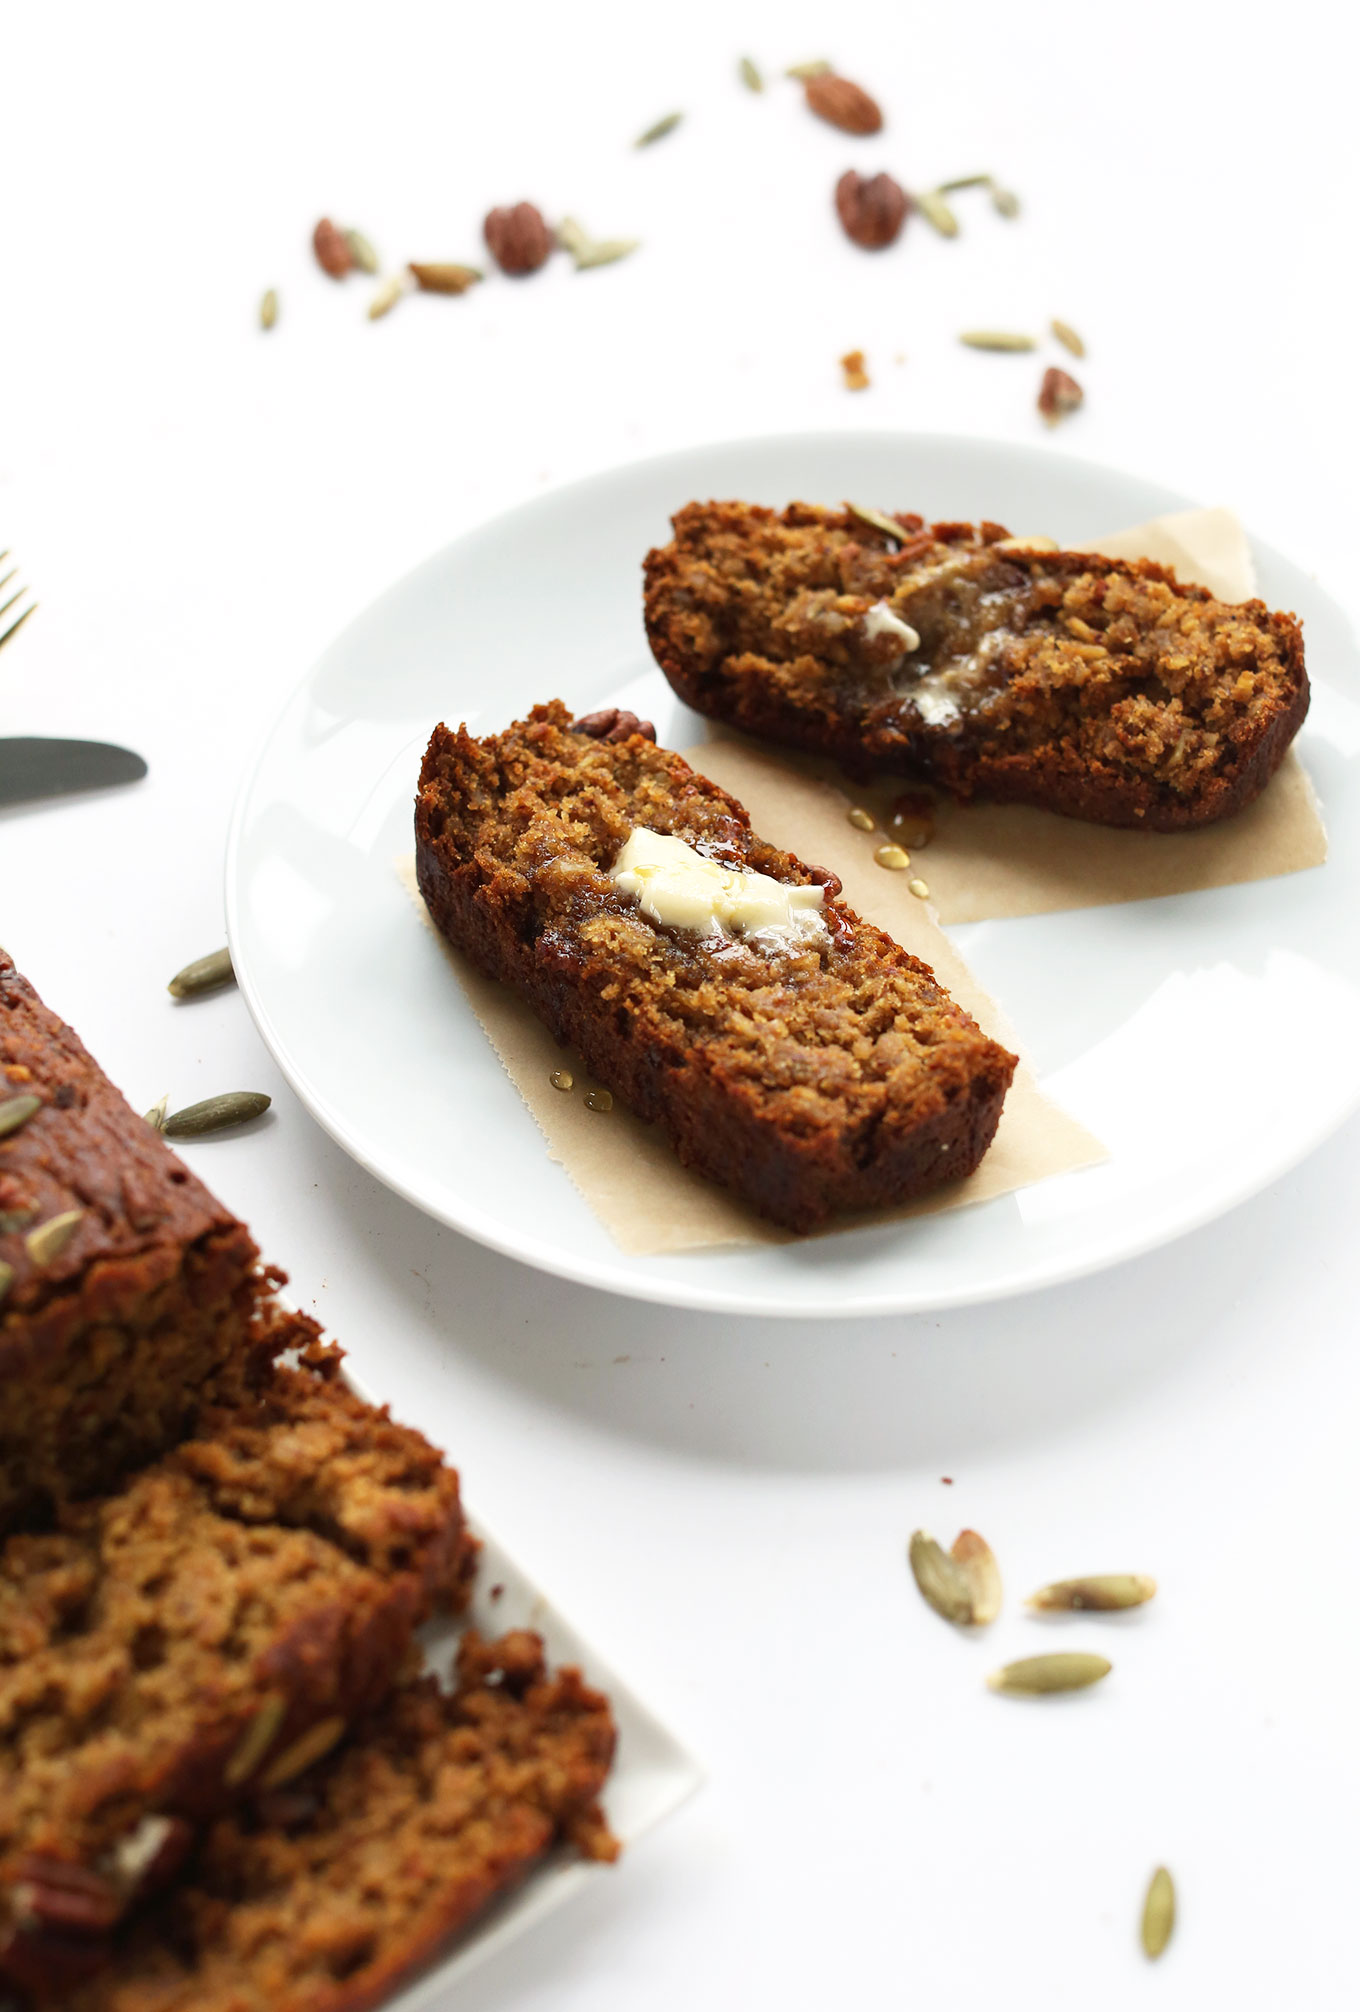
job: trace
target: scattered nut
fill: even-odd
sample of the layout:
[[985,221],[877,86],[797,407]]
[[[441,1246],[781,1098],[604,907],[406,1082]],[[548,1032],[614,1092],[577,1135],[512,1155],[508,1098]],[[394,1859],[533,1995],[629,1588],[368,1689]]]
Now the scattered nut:
[[461,294],[482,280],[483,274],[477,269],[457,263],[411,261],[408,267],[420,290],[445,294]]
[[1054,365],[1045,371],[1037,401],[1037,409],[1050,427],[1081,406],[1085,397],[1082,388],[1071,375]]
[[315,227],[313,238],[313,248],[318,263],[324,272],[334,279],[342,279],[352,270],[354,262],[353,254],[347,235],[328,218],[322,218]]
[[531,203],[522,202],[512,206],[493,209],[484,221],[484,237],[489,249],[502,271],[510,276],[523,276],[538,270],[546,261],[554,247],[554,237],[540,211]]
[[909,198],[899,184],[885,172],[866,178],[853,170],[849,170],[836,182],[835,205],[844,230],[853,242],[865,249],[882,249],[892,244],[899,235],[910,207]]
[[805,99],[810,110],[816,115],[844,132],[859,135],[870,135],[882,130],[883,118],[879,106],[867,92],[847,79],[831,74],[811,76],[805,82]]
[[859,391],[870,387],[871,381],[866,370],[863,350],[852,350],[840,358],[845,388],[852,391]]

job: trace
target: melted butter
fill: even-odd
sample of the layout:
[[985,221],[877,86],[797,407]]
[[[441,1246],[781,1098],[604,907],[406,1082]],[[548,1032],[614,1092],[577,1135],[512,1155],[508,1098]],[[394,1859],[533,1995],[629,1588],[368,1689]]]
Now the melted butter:
[[915,629],[897,615],[887,601],[881,600],[869,608],[863,619],[863,632],[867,640],[874,640],[881,636],[888,635],[898,642],[904,655],[914,653],[920,646],[921,638]]
[[779,947],[825,936],[826,927],[819,912],[825,899],[822,887],[790,885],[755,871],[730,868],[702,854],[681,839],[637,826],[621,850],[609,875],[622,893],[636,900],[642,913],[659,925],[694,930],[707,938],[737,934]]

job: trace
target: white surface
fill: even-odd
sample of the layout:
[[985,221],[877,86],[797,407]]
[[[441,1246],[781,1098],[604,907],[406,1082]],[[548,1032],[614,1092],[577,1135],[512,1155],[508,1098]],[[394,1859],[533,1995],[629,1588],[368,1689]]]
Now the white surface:
[[[1356,1554],[1360,1182],[1355,1121],[1292,1174],[1214,1225],[1100,1277],[995,1305],[922,1317],[781,1324],[653,1310],[523,1269],[433,1223],[354,1167],[289,1094],[236,995],[175,1008],[161,988],[182,961],[222,941],[221,864],[230,805],[250,754],[304,669],[391,578],[548,482],[704,440],[850,424],[1047,441],[1030,408],[1036,361],[955,351],[956,329],[1063,315],[1088,337],[1087,408],[1050,444],[1208,502],[1224,501],[1355,610],[1354,55],[1333,7],[1039,8],[697,4],[659,17],[630,8],[263,7],[144,6],[9,9],[0,144],[6,283],[0,334],[0,544],[15,544],[44,607],[0,661],[0,730],[125,738],[153,765],[139,790],[0,818],[0,935],[140,1107],[255,1084],[277,1098],[259,1129],[190,1151],[396,1407],[452,1446],[480,1514],[705,1763],[709,1786],[630,1859],[448,1996],[449,2012],[822,2012],[835,2005],[1022,2012],[1313,2012],[1354,2005]],[[363,318],[363,295],[307,271],[305,234],[324,208],[415,257],[467,257],[483,207],[526,194],[648,244],[633,262]],[[1157,1573],[1159,1600],[1126,1627],[1074,1624],[1060,1639],[1115,1643],[1109,1682],[1056,1711],[986,1695],[984,1669],[1053,1636],[1013,1598],[1060,1572],[1122,1567]],[[1012,235],[974,199],[954,245],[911,225],[898,251],[873,259],[838,240],[829,184],[853,160],[928,178],[995,164],[1027,202]],[[997,1548],[1012,1601],[989,1641],[959,1641],[916,1601],[902,1555],[914,1525],[980,1528]],[[752,101],[729,76],[744,45],[769,65],[825,50],[884,95],[891,127],[864,146],[812,124],[787,92]],[[1149,1972],[1133,1939],[1145,1876],[1163,1858],[1178,1874],[1182,1922],[1164,1963]],[[843,394],[834,359],[854,343],[869,350],[873,390]],[[673,103],[690,124],[642,156],[626,140]],[[275,335],[253,328],[258,291],[283,290]],[[1298,1037],[1261,1029],[1260,1069]]]
[[[968,1209],[798,1242],[637,1257],[620,1251],[549,1150],[393,867],[411,851],[415,779],[435,720],[491,732],[551,696],[582,712],[619,702],[654,720],[662,746],[686,749],[705,738],[705,723],[676,700],[648,652],[640,618],[640,560],[689,497],[908,499],[932,520],[993,518],[1079,546],[1184,504],[1184,498],[1045,451],[941,437],[847,434],[705,448],[622,469],[523,506],[449,547],[392,587],[332,645],[289,700],[243,790],[227,847],[227,929],[242,990],[271,1052],[310,1111],[370,1172],[456,1229],[567,1278],[671,1305],[789,1316],[917,1311],[1004,1296],[1094,1271],[1196,1226],[1260,1188],[1332,1131],[1360,1099],[1360,935],[1334,921],[1360,907],[1360,762],[1327,718],[1360,722],[1360,663],[1338,608],[1277,554],[1255,554],[1261,593],[1303,615],[1325,702],[1298,744],[1320,788],[1331,841],[1326,868],[1241,887],[958,929],[957,938],[1051,1092],[1110,1149],[1110,1161]],[[1309,1039],[1281,1043],[1266,1081],[1254,1081],[1262,1026],[1308,1027]],[[534,594],[525,595],[524,552],[534,551]]]

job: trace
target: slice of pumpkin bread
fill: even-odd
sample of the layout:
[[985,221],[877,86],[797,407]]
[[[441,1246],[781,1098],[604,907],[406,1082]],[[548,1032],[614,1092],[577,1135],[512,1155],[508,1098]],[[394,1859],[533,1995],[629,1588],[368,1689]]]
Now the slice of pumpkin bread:
[[302,1367],[277,1369],[257,1397],[201,1414],[198,1435],[123,1482],[114,1493],[67,1508],[56,1531],[13,1535],[0,1555],[0,1970],[23,1985],[60,1987],[105,1958],[108,1929],[202,1822],[258,1788],[281,1785],[314,1761],[386,1693],[413,1655],[413,1631],[436,1606],[462,1602],[474,1547],[464,1530],[456,1475],[422,1437],[356,1397],[333,1376],[339,1353],[315,1347]]
[[608,1703],[570,1668],[549,1672],[538,1636],[519,1630],[491,1643],[470,1632],[461,1642],[456,1689],[446,1694],[428,1676],[400,1689],[337,1750],[308,1773],[212,1825],[171,1890],[122,1932],[110,1967],[60,2001],[64,2012],[361,2012],[378,2004],[498,1897],[514,1886],[561,1840],[594,1859],[611,1859],[618,1851],[596,1803],[611,1762],[616,1734]]
[[556,701],[487,739],[437,726],[423,763],[416,814],[418,882],[436,926],[483,969],[517,989],[559,1040],[575,1045],[599,1080],[662,1130],[682,1160],[794,1231],[814,1228],[836,1211],[892,1204],[974,1171],[992,1138],[1016,1061],[950,999],[929,968],[838,900],[839,881],[757,838],[740,803],[637,730],[623,739],[598,738]]
[[793,504],[782,512],[737,502],[689,503],[673,520],[674,538],[645,560],[645,617],[653,655],[676,692],[697,710],[766,740],[833,757],[856,773],[881,769],[937,784],[957,796],[1029,804],[1085,820],[1152,831],[1180,830],[1230,816],[1259,795],[1306,717],[1309,693],[1299,622],[1254,600],[1228,605],[1149,560],[1129,562],[1013,541],[999,524],[942,523]]

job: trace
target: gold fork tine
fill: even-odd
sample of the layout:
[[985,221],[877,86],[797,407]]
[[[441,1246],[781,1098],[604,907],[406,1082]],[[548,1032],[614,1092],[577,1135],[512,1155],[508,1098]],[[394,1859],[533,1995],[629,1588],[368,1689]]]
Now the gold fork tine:
[[[0,628],[0,649],[12,639],[37,607],[37,602],[31,602],[6,628]],[[21,585],[18,590],[0,606],[0,622],[25,596],[28,590]],[[18,568],[12,568],[0,581],[0,591],[17,577]],[[10,556],[7,548],[0,552],[0,564]]]
[[37,612],[38,604],[33,602],[0,636],[0,650],[4,647],[18,632],[33,613]]
[[29,616],[35,616],[39,605],[33,602],[24,611],[17,622],[11,622],[3,636],[0,636],[0,650],[4,650],[7,642],[12,642],[24,625]]

